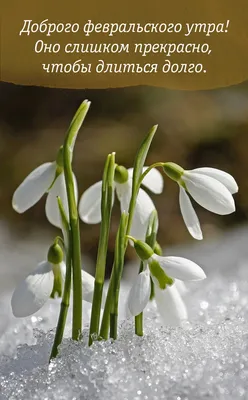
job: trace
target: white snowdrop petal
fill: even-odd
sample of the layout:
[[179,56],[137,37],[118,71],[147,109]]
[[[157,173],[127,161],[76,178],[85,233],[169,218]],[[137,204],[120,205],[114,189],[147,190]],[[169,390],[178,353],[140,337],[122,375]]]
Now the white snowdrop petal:
[[137,197],[136,204],[131,227],[130,234],[137,239],[141,240],[145,240],[147,230],[150,216],[153,211],[155,208],[154,204],[149,195],[142,189],[140,189]]
[[[58,195],[60,197],[66,214],[69,219],[68,205],[66,187],[64,173],[61,173],[57,178],[54,183],[52,187],[49,191],[46,202],[45,210],[48,221],[53,225],[61,229],[61,219],[58,206],[57,199]],[[73,174],[76,202],[78,198],[78,193],[77,182],[75,176]]]
[[204,175],[197,173],[189,172],[185,172],[183,177],[187,190],[197,203],[198,203],[203,207],[212,212],[220,215],[224,215],[229,214],[235,211],[235,204],[232,196],[230,192],[222,183],[215,179],[209,176]]
[[131,197],[132,185],[132,179],[130,179],[126,182],[121,184],[120,183],[116,183],[116,193],[118,198],[120,202],[122,212],[123,211],[128,211],[130,201]]
[[183,296],[189,291],[184,282],[180,280],[176,279],[174,281],[174,285],[175,285],[180,295]]
[[82,296],[85,301],[92,303],[93,299],[94,285],[95,280],[93,276],[86,272],[87,271],[82,270]]
[[206,278],[205,274],[201,267],[192,261],[185,258],[181,257],[170,256],[164,257],[154,254],[151,258],[157,260],[160,265],[168,276],[185,281],[196,281],[201,280]]
[[46,192],[49,188],[53,181],[55,177],[56,169],[56,162],[49,162],[41,165],[34,170],[27,176],[14,193],[12,200],[12,205],[15,210],[19,213],[23,213],[37,203],[40,199]]
[[[146,186],[146,187],[154,193],[157,194],[161,194],[163,190],[164,183],[162,174],[155,168],[153,168],[145,177],[142,182],[142,185]],[[133,174],[133,168],[129,168],[131,169],[128,169],[129,177],[132,178]],[[147,170],[148,167],[144,167],[143,169],[143,173],[146,169]]]
[[192,236],[193,237],[198,240],[202,240],[204,238],[203,237],[199,220],[188,196],[185,190],[180,186],[179,202],[182,215],[184,221],[187,228],[189,232]]
[[141,313],[144,309],[149,301],[151,289],[150,284],[150,275],[148,270],[141,272],[137,277],[129,293],[128,300],[128,306],[130,313],[134,316],[135,316]]
[[16,317],[26,317],[33,314],[39,310],[43,306],[50,296],[52,292],[54,280],[54,276],[50,262],[44,261],[38,265],[36,269],[25,278],[16,288],[12,296],[11,303],[13,315]]
[[83,194],[79,202],[79,215],[82,220],[83,221],[88,224],[96,224],[100,222],[101,220],[101,197],[102,185],[102,181],[96,183],[87,189]]
[[172,286],[167,286],[165,290],[161,290],[155,287],[155,299],[159,315],[164,326],[172,326],[170,327],[182,326],[185,321],[187,321],[188,317],[187,310],[185,305],[174,283]]
[[202,168],[197,168],[192,170],[191,172],[209,176],[217,180],[223,184],[230,192],[232,194],[238,192],[238,186],[235,180],[232,175],[221,170],[215,168],[205,167],[200,167]]

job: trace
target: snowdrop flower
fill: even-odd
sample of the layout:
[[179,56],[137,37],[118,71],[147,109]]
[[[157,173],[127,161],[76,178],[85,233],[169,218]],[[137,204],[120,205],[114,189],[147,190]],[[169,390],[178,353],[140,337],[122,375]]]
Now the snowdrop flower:
[[[36,204],[47,191],[49,196],[47,196],[45,210],[47,218],[51,224],[57,227],[60,227],[60,218],[57,203],[57,195],[61,198],[65,211],[68,216],[68,206],[65,181],[63,169],[63,161],[62,157],[63,153],[63,149],[61,146],[56,161],[44,163],[35,169],[27,176],[14,193],[12,200],[12,206],[19,214],[24,212]],[[75,176],[74,177],[75,196],[78,197],[77,190],[77,184]]]
[[[12,310],[14,317],[27,317],[37,312],[46,303],[49,298],[62,297],[63,285],[65,280],[66,266],[63,260],[63,254],[62,250],[58,244],[53,244],[50,248],[48,252],[47,260],[41,262],[16,288],[13,293],[11,301]],[[84,271],[82,271],[83,289],[83,299],[88,302],[92,303],[94,286],[94,279],[91,275]]]
[[[79,214],[81,219],[86,223],[91,224],[95,224],[101,222],[101,197],[102,181],[100,181],[88,188],[83,194],[79,203]],[[145,238],[148,223],[151,212],[155,209],[154,204],[149,195],[141,188],[138,194],[131,230],[131,234],[137,238],[141,239]],[[127,169],[122,166],[117,166],[115,172],[115,187],[117,196],[120,202],[121,212],[128,210],[131,197],[132,184],[133,168]],[[163,189],[163,180],[162,176],[158,170],[152,169],[145,177],[142,184],[152,192],[159,195]],[[144,167],[143,172],[148,168]]]
[[129,310],[133,316],[140,314],[145,308],[150,298],[151,290],[151,278],[154,283],[155,295],[155,299],[158,311],[164,323],[171,326],[181,325],[183,320],[187,320],[187,311],[174,279],[184,281],[198,281],[206,278],[204,271],[195,263],[185,258],[169,256],[167,257],[160,256],[154,253],[150,246],[145,243],[130,237],[129,238],[134,241],[134,246],[138,255],[145,263],[145,269],[137,277],[130,291],[128,298],[128,306]]
[[167,175],[178,183],[180,189],[179,198],[180,208],[184,221],[189,232],[195,239],[200,240],[203,238],[199,221],[188,194],[189,193],[195,201],[203,207],[212,212],[221,215],[226,215],[235,211],[235,203],[232,195],[238,191],[237,183],[231,175],[221,170],[207,167],[192,169],[194,170],[185,170],[176,164],[169,162],[164,164],[164,170]]

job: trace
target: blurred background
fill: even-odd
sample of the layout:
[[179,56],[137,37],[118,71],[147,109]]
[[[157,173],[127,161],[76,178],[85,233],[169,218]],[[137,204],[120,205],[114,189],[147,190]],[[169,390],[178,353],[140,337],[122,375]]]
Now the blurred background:
[[[210,166],[222,169],[232,174],[238,182],[241,191],[235,196],[237,212],[228,216],[220,216],[211,213],[194,203],[195,208],[201,222],[204,238],[219,239],[224,232],[246,223],[248,212],[248,158],[247,154],[248,138],[248,83],[217,90],[191,92],[170,90],[148,87],[140,87],[105,90],[68,90],[18,86],[0,82],[0,220],[2,249],[7,236],[15,243],[19,243],[19,238],[24,243],[37,243],[36,237],[47,242],[59,232],[46,221],[44,209],[45,198],[23,215],[16,214],[11,206],[11,200],[14,190],[33,169],[44,162],[53,161],[61,144],[68,126],[77,108],[84,99],[89,99],[92,103],[84,125],[78,137],[74,158],[74,169],[78,179],[80,194],[92,184],[100,180],[106,155],[114,150],[117,154],[117,162],[128,167],[132,166],[136,151],[142,139],[152,125],[158,123],[159,127],[151,148],[146,165],[158,161],[173,161],[188,169],[204,166]],[[180,215],[177,185],[165,177],[165,186],[163,194],[152,196],[159,212],[160,220],[159,242],[164,246],[183,245],[193,242]],[[96,258],[99,230],[99,225],[86,225],[81,223],[82,250],[85,256],[92,260]],[[111,268],[113,257],[114,240],[119,218],[119,209],[117,201],[114,210],[108,258],[108,275]],[[33,249],[28,246],[25,250],[27,260]],[[135,255],[130,249],[127,254],[127,262]],[[9,253],[17,250],[9,245]]]

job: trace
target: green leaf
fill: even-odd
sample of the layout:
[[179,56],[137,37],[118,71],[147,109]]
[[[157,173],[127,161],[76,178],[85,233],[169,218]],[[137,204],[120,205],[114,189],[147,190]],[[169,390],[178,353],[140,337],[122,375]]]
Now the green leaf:
[[124,262],[125,248],[125,239],[126,239],[125,235],[128,218],[128,214],[124,212],[123,212],[121,216],[119,227],[116,240],[115,250],[116,254],[115,260],[117,267],[118,265],[123,267]]
[[105,164],[103,173],[102,186],[101,210],[101,219],[103,224],[105,223],[104,222],[108,220],[111,213],[114,194],[114,177],[116,164],[115,163],[115,153],[113,153],[108,155]]
[[112,299],[110,307],[110,337],[114,339],[118,338],[117,337],[118,319],[118,310],[119,298],[120,284],[123,271],[125,250],[126,248],[125,244],[126,238],[126,229],[128,221],[128,215],[124,211],[121,216],[120,222],[115,244],[115,254],[114,265],[113,270],[111,276],[110,288],[112,295]]
[[93,298],[92,311],[91,315],[90,328],[89,345],[91,345],[93,340],[93,335],[98,335],[99,331],[100,315],[101,311],[102,295],[104,281],[105,277],[106,259],[107,255],[109,234],[112,208],[114,192],[114,186],[115,158],[115,153],[113,153],[108,155],[106,160],[103,174],[102,187],[101,210],[101,217],[100,236],[98,246],[97,259],[96,263],[95,284]]
[[114,181],[116,164],[115,161],[115,154],[114,152],[110,155],[109,162],[107,176],[107,188],[106,186],[107,194],[107,203],[106,205],[108,209],[110,214],[111,214],[112,206],[113,206],[114,190]]
[[91,103],[88,100],[84,100],[79,107],[74,116],[72,120],[66,135],[65,143],[64,147],[67,147],[67,149],[71,154],[73,151],[78,132],[80,128],[83,123],[89,109]]
[[110,225],[111,216],[113,200],[114,192],[114,173],[116,164],[115,163],[115,153],[113,153],[108,155],[106,160],[103,174],[102,187],[101,212],[100,240],[99,241],[97,260],[96,271],[96,277],[99,282],[104,282],[106,258],[108,246],[108,241]]
[[[140,179],[146,158],[152,141],[157,129],[157,125],[156,125],[151,128],[151,129],[143,141],[136,156],[134,163],[134,167],[132,183],[132,193],[128,211],[129,215],[129,218],[126,233],[128,235],[130,231],[135,207],[136,201],[140,186]],[[126,246],[128,242],[128,241],[127,237],[126,240]]]
[[66,214],[60,197],[58,195],[57,200],[61,223],[61,227],[63,235],[66,252],[68,250],[69,242],[69,235],[70,229],[68,219]]
[[143,141],[138,151],[134,162],[133,181],[133,188],[135,192],[138,192],[139,188],[139,181],[146,159],[149,149],[158,126],[154,125],[149,132]]
[[107,200],[107,196],[108,178],[108,174],[110,157],[111,155],[109,154],[106,159],[103,172],[102,182],[101,201],[101,217],[102,215],[101,221],[106,210]]

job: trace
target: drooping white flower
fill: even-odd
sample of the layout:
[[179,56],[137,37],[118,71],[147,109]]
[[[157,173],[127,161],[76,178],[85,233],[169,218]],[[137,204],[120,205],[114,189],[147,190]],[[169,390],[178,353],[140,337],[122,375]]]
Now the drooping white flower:
[[[88,224],[95,224],[101,222],[101,199],[102,181],[100,181],[88,188],[83,194],[79,202],[79,214],[81,219]],[[149,195],[141,188],[138,193],[134,215],[131,230],[131,234],[137,238],[144,239],[146,234],[147,226],[151,212],[155,209],[154,204]],[[128,172],[122,182],[115,180],[115,188],[117,196],[120,202],[121,212],[128,210],[131,197],[132,183],[133,169],[131,168],[125,171]],[[163,180],[162,176],[158,170],[152,169],[145,177],[142,184],[151,191],[156,194],[160,194],[163,189]],[[148,168],[144,167],[143,172]]]
[[[155,296],[158,312],[159,312],[164,323],[171,326],[177,325],[181,325],[182,321],[187,320],[187,311],[176,284],[175,285],[175,280],[188,281],[196,281],[204,279],[206,276],[202,268],[195,263],[187,259],[180,257],[175,257],[171,256],[167,257],[163,257],[153,253],[145,256],[146,262],[145,270],[138,275],[130,291],[128,298],[128,307],[132,315],[135,316],[141,313],[144,309],[149,301],[151,290],[150,277],[154,283]],[[149,250],[147,246],[137,251],[137,241],[134,246],[139,255],[148,249]]]
[[[69,216],[68,202],[66,188],[64,172],[62,172],[56,179],[48,192],[48,195],[46,201],[45,210],[48,221],[53,225],[60,228],[61,226],[59,211],[57,203],[57,197],[61,197],[60,198],[63,204],[66,215]],[[74,183],[74,190],[76,201],[78,200],[78,190],[77,183],[75,175],[73,175]]]
[[[178,279],[171,285],[167,285],[163,290],[158,286],[155,278],[154,291],[154,298],[161,321],[166,326],[181,326],[183,322],[188,319],[187,310],[177,286]],[[137,278],[129,293],[128,300],[128,307],[131,315],[135,316],[140,314],[144,310],[148,303],[151,292],[151,285],[150,278],[152,275],[147,267],[146,270],[140,273]]]
[[184,281],[197,281],[202,280],[206,278],[205,272],[203,270],[199,265],[192,261],[183,257],[169,256],[164,257],[154,253],[148,260],[150,270],[153,265],[154,260],[155,264],[159,264],[163,271],[170,277]]
[[[187,320],[187,310],[176,284],[177,279],[167,284],[163,285],[161,276],[160,283],[158,280],[158,276],[153,274],[155,270],[147,268],[138,275],[129,293],[128,300],[128,307],[131,314],[135,316],[141,313],[145,308],[149,301],[151,290],[150,276],[154,282],[155,298],[158,311],[164,324],[172,326],[181,325],[182,321]],[[154,255],[148,262],[148,265],[151,265],[152,260],[158,261],[161,268],[171,277],[183,280],[200,280],[205,278],[206,276],[204,272],[198,265],[187,259],[180,257],[162,257]]]
[[180,188],[179,201],[181,212],[186,226],[191,235],[199,241],[203,238],[199,220],[193,207],[190,199],[187,193],[189,193],[195,201],[203,207],[212,212],[221,215],[226,215],[235,211],[235,203],[232,195],[238,191],[238,185],[231,175],[218,169],[205,167],[191,170],[184,170],[179,166],[173,163],[166,163],[163,168],[169,177],[178,182]]
[[[53,265],[47,261],[43,261],[37,265],[34,271],[29,274],[16,288],[12,296],[11,303],[13,315],[16,317],[26,317],[35,313],[44,305],[51,295],[53,290],[54,280]],[[62,272],[61,271],[65,266],[64,261],[56,266],[58,271]]]
[[[47,260],[38,264],[34,271],[27,275],[25,279],[21,281],[14,291],[12,296],[11,303],[13,315],[16,317],[27,317],[37,312],[46,302],[50,297],[61,296],[65,279],[66,267],[63,260],[57,264],[53,264]],[[93,303],[94,279],[91,275],[84,271],[82,271],[82,284],[83,300]]]
[[150,272],[148,268],[145,269],[145,270],[139,273],[133,285],[132,286],[128,296],[128,307],[131,314],[131,315],[136,316],[140,314],[145,308],[150,298],[151,291]]
[[[57,202],[57,195],[61,198],[65,211],[68,216],[68,205],[66,192],[65,179],[63,169],[60,164],[56,161],[45,163],[39,166],[30,173],[19,186],[14,193],[12,200],[12,205],[15,211],[21,214],[36,204],[47,191],[48,193],[45,210],[47,218],[48,218],[49,222],[57,227],[60,227],[60,220]],[[74,177],[75,196],[77,200],[78,195],[76,178]],[[61,157],[60,153],[58,158]]]

